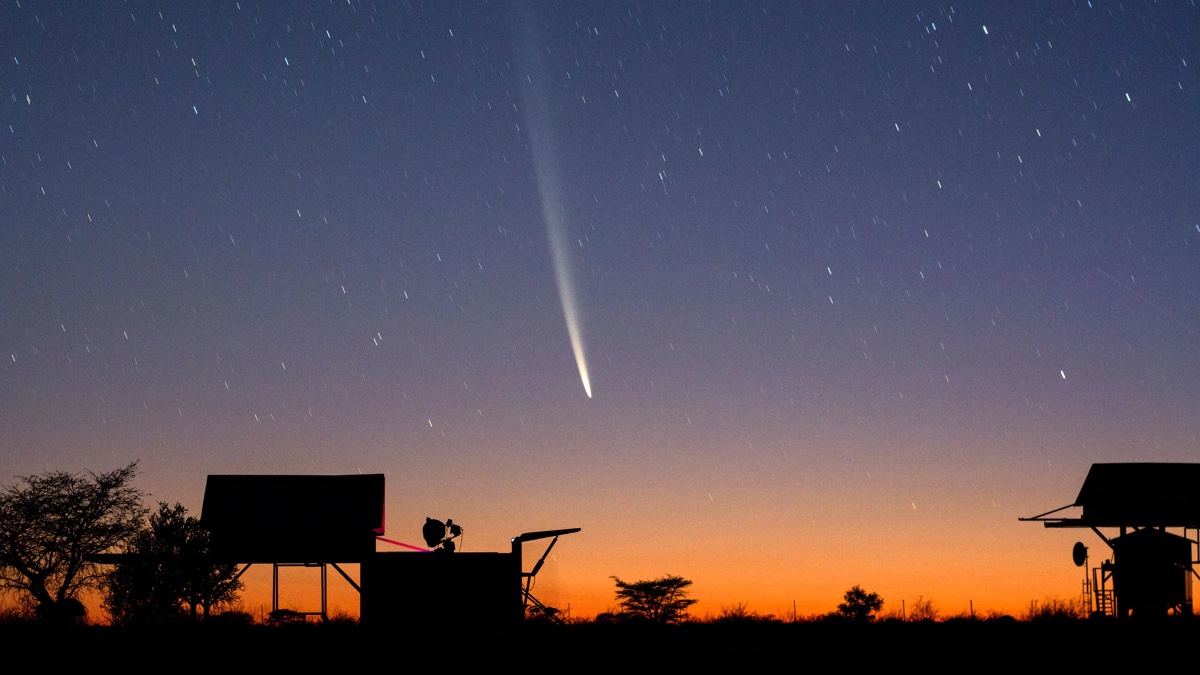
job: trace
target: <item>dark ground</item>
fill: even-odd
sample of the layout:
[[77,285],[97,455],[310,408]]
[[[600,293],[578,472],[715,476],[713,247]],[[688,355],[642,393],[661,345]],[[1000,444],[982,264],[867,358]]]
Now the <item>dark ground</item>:
[[1141,672],[1179,664],[1194,669],[1200,622],[1190,620],[1147,623],[1101,621],[1019,622],[987,621],[854,624],[807,623],[789,624],[697,624],[668,627],[585,624],[562,626],[528,624],[512,630],[455,630],[413,626],[391,630],[374,630],[354,624],[311,624],[271,627],[250,625],[190,625],[137,629],[96,626],[63,629],[24,624],[0,625],[0,645],[12,665],[16,654],[39,654],[38,662],[107,672],[112,666],[131,671],[166,670],[236,672],[289,670],[311,672],[328,669],[460,670],[467,667],[507,672],[514,664],[524,672],[590,672],[600,670],[630,672],[733,671],[768,669],[774,672],[953,671],[1073,673],[1084,667],[1099,666],[1106,672],[1120,668]]

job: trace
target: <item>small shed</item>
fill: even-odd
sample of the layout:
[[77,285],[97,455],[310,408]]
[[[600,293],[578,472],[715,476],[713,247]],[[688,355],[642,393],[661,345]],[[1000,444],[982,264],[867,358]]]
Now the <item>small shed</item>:
[[1185,538],[1159,529],[1146,528],[1112,539],[1113,563],[1115,571],[1113,589],[1119,602],[1118,607],[1128,611],[1135,616],[1162,616],[1172,608],[1191,604],[1191,564],[1192,542]]

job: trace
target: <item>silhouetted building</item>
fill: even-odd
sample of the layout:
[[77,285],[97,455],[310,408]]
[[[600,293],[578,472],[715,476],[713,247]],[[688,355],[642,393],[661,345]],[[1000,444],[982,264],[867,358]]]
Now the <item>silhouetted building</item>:
[[415,627],[441,626],[504,625],[521,621],[524,607],[520,583],[520,556],[514,553],[466,552],[447,554],[408,552],[380,552],[362,565],[361,621],[365,625],[391,625]]
[[[243,572],[255,563],[273,565],[273,613],[279,613],[279,568],[297,566],[319,568],[321,576],[321,610],[290,613],[327,617],[327,566],[336,570],[360,595],[360,618],[364,624],[431,628],[513,624],[522,620],[528,604],[544,608],[531,593],[532,582],[560,535],[578,532],[579,528],[524,533],[513,538],[511,552],[455,552],[452,540],[463,532],[460,525],[427,519],[423,535],[436,552],[401,543],[415,552],[376,552],[376,543],[384,533],[384,478],[383,474],[332,476],[290,475],[209,475],[200,520],[210,530],[213,559],[244,564]],[[524,543],[542,539],[553,539],[530,573],[523,570],[522,550]],[[360,563],[358,583],[340,567],[339,563]]]
[[[532,583],[560,536],[579,532],[580,527],[556,530],[529,532],[511,538],[511,552],[431,553],[394,552],[377,554],[362,565],[361,621],[370,625],[449,626],[460,627],[512,625],[523,620],[527,607],[531,605],[543,611],[548,609],[531,594]],[[524,571],[523,544],[550,538],[550,543],[528,573]]]
[[339,563],[362,563],[375,555],[376,537],[384,534],[384,476],[380,474],[333,476],[305,475],[209,475],[200,520],[210,530],[212,555],[217,560],[244,564],[243,573],[253,564],[264,563],[273,565],[273,615],[279,612],[278,578],[280,567],[306,567],[319,569],[321,584],[321,611],[300,611],[293,614],[315,614],[327,619],[327,566],[331,566],[360,593],[362,587],[340,568]]
[[[1191,586],[1197,539],[1189,538],[1188,532],[1200,528],[1200,464],[1142,463],[1111,463],[1092,466],[1074,503],[1024,520],[1041,522],[1048,528],[1091,528],[1112,551],[1112,558],[1091,569],[1085,578],[1084,592],[1092,612],[1120,616],[1149,616],[1192,612]],[[1080,543],[1075,546],[1074,556],[1077,566],[1087,566],[1087,548]],[[1058,515],[1072,508],[1081,508],[1079,517]],[[1106,535],[1100,528],[1117,528],[1119,535]],[[1181,528],[1182,536],[1168,532],[1167,528]]]

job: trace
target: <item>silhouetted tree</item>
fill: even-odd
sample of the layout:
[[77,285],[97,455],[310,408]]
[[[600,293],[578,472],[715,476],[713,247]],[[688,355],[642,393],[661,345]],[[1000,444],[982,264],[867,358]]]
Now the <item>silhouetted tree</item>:
[[83,588],[99,586],[103,572],[88,557],[123,545],[139,530],[146,511],[141,504],[143,493],[129,485],[138,472],[135,462],[102,475],[89,471],[83,474],[55,471],[23,477],[0,493],[0,588],[14,591],[44,619],[77,621],[83,619],[76,596]]
[[913,602],[907,618],[910,621],[937,621],[940,613],[932,599],[927,599],[922,596],[918,596]]
[[647,620],[659,623],[672,623],[680,621],[686,617],[688,608],[698,601],[687,597],[687,589],[692,585],[692,581],[676,576],[669,575],[656,579],[627,583],[614,576],[612,577],[617,587],[616,597],[621,609],[621,615],[625,617]]
[[161,502],[157,511],[150,516],[147,526],[132,538],[126,551],[131,556],[115,568],[106,578],[103,605],[115,623],[160,623],[187,616],[208,615],[212,607],[233,602],[243,585],[237,578],[237,565],[232,563],[214,563],[209,557],[209,534],[198,519],[187,515],[186,508],[177,503],[173,506]]
[[883,599],[876,593],[868,593],[856,585],[845,593],[843,602],[838,605],[836,616],[852,620],[868,622],[873,620],[876,612],[880,610],[883,605]]

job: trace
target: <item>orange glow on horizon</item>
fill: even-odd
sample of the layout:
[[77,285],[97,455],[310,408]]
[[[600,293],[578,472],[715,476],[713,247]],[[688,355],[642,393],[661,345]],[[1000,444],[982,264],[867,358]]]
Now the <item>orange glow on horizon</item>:
[[[424,517],[451,518],[465,527],[460,551],[508,551],[510,537],[526,531],[582,526],[582,532],[561,538],[539,575],[535,596],[580,618],[615,609],[613,575],[629,581],[673,574],[692,580],[693,616],[704,617],[741,604],[762,614],[809,616],[833,611],[847,589],[857,584],[884,597],[886,613],[921,597],[932,600],[944,615],[997,612],[1019,615],[1034,599],[1076,597],[1083,575],[1070,561],[1071,544],[1081,539],[1099,553],[1103,546],[1090,532],[1046,529],[1016,518],[1060,506],[1072,498],[1088,467],[1083,461],[1031,482],[1002,461],[973,465],[943,462],[943,476],[920,475],[895,469],[917,443],[905,444],[899,437],[794,445],[773,461],[725,462],[726,471],[716,475],[695,470],[685,458],[724,450],[723,439],[660,441],[648,459],[640,458],[645,442],[633,437],[611,442],[630,450],[559,458],[549,448],[568,431],[546,427],[529,437],[495,438],[491,445],[496,462],[447,463],[455,481],[406,481],[400,460],[363,465],[364,472],[387,472],[387,538],[418,543]],[[795,469],[826,453],[887,443],[898,453],[894,465],[876,462],[854,475]],[[271,610],[271,566],[257,565],[245,574],[241,608],[259,618]],[[316,570],[301,570],[309,575],[286,576],[281,588],[281,604],[297,609],[317,605],[307,587],[320,588]],[[358,594],[333,570],[329,569],[329,611],[358,615]],[[184,485],[152,484],[154,494],[185,495],[197,514],[204,482],[188,477]],[[1006,489],[964,499],[959,492],[984,474],[1003,475]],[[287,473],[288,465],[220,468],[220,472]],[[503,468],[516,456],[532,456],[539,460],[517,476]],[[526,545],[526,568],[545,550],[536,542]],[[441,451],[436,447],[408,449],[413,456]],[[148,465],[143,477],[162,475],[156,466]],[[963,442],[952,437],[939,440],[947,446]],[[356,565],[342,567],[357,580]],[[658,478],[668,472],[674,477],[669,484]],[[381,542],[379,551],[399,550]]]
[[[814,550],[793,552],[796,564],[789,569],[775,569],[770,561],[783,551],[737,551],[716,552],[660,568],[646,563],[615,574],[628,581],[676,573],[694,581],[690,596],[698,600],[691,613],[695,618],[714,617],[729,608],[744,604],[748,610],[787,619],[794,613],[801,618],[833,612],[848,588],[859,585],[884,597],[884,614],[910,608],[918,597],[933,601],[943,617],[966,614],[973,608],[977,616],[999,613],[1019,616],[1033,602],[1049,597],[1077,597],[1083,573],[1070,562],[1070,544],[1080,535],[1048,530],[1023,522],[1007,550],[999,541],[981,537],[965,543],[961,553],[939,549],[889,562],[882,552],[875,559],[857,560],[846,557],[844,566],[836,564],[836,558],[864,543],[855,538],[826,552],[832,559],[820,561]],[[579,619],[616,609],[612,573],[597,547],[563,538],[539,575],[535,596]],[[307,612],[319,608],[319,572],[314,569],[293,569],[281,573],[280,606]],[[258,564],[243,576],[246,586],[239,605],[257,619],[271,611],[271,566]],[[330,614],[358,616],[359,594],[330,567],[328,601]],[[526,568],[540,554],[542,550],[532,545],[526,554]],[[359,580],[357,565],[341,565],[352,578]]]

